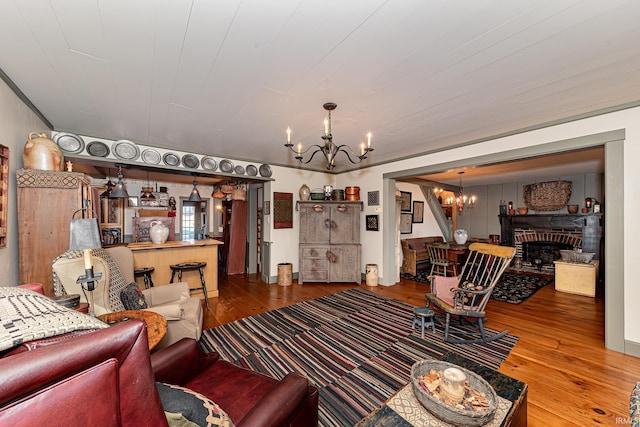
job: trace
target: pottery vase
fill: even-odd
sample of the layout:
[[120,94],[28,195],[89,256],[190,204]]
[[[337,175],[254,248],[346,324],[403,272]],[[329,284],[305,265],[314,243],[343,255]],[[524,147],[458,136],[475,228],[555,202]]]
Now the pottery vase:
[[466,243],[466,242],[468,238],[468,233],[466,230],[462,229],[456,229],[454,233],[454,239],[456,243],[461,245]]
[[23,155],[24,169],[32,169],[52,171],[62,171],[64,164],[64,158],[60,147],[43,133],[31,132],[28,136],[28,140],[24,146]]
[[151,240],[154,244],[161,244],[165,243],[168,237],[169,233],[169,228],[160,221],[152,221],[150,226],[149,233]]
[[299,197],[301,201],[305,201],[309,200],[311,192],[310,188],[305,184],[304,184],[300,187],[299,192]]

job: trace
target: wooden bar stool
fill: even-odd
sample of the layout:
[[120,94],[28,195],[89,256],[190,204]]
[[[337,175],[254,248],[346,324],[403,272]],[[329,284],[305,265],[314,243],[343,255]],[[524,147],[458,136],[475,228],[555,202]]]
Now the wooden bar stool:
[[150,287],[154,287],[154,285],[152,279],[151,274],[154,270],[154,267],[141,267],[143,268],[138,268],[134,269],[134,277],[143,277],[145,288],[145,289],[149,289]]
[[182,280],[182,272],[185,271],[198,270],[199,272],[202,287],[190,288],[190,290],[202,290],[203,292],[207,309],[210,309],[209,304],[207,290],[204,277],[203,269],[208,264],[205,262],[189,262],[187,263],[182,263],[169,266],[171,267],[172,273],[170,283],[174,283],[174,278],[177,271],[178,277],[178,281],[181,282]]

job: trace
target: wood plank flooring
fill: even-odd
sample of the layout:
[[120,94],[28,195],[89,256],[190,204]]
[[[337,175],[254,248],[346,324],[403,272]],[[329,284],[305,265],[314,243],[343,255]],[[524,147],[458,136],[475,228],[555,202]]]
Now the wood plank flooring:
[[[636,382],[640,380],[640,359],[604,348],[604,302],[600,288],[596,299],[554,291],[553,285],[548,285],[519,306],[491,300],[488,306],[488,327],[497,330],[508,329],[510,333],[519,337],[518,343],[500,368],[501,372],[527,383],[529,387],[528,404],[528,426],[587,426],[604,425],[611,426],[628,424],[629,395]],[[219,281],[220,297],[210,299],[211,310],[205,312],[204,329],[213,327],[242,318],[355,287],[353,284],[324,284],[308,283],[284,287],[262,282],[254,275],[221,276]],[[399,283],[390,287],[360,285],[362,288],[418,306],[425,305],[424,293],[428,291],[428,285],[403,279]]]

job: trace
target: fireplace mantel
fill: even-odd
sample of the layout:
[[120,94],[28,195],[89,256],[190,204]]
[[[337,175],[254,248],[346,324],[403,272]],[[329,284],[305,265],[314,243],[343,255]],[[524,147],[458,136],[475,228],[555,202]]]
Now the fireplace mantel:
[[584,252],[596,252],[594,259],[600,259],[602,266],[603,250],[603,226],[604,220],[603,213],[591,214],[543,214],[521,215],[499,215],[501,227],[501,245],[514,246],[514,229],[521,228],[527,228],[550,230],[582,230],[582,248]]

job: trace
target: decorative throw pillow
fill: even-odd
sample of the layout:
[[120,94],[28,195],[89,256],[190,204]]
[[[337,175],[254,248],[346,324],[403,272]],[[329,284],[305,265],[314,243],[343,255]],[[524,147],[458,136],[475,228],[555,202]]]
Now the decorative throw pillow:
[[203,427],[234,427],[233,423],[229,417],[219,406],[203,395],[183,387],[157,382],[156,385],[169,425],[173,427],[193,425],[191,423]]
[[133,282],[123,289],[122,289],[120,297],[123,305],[126,310],[138,310],[148,308],[146,301],[137,283]]
[[79,330],[101,329],[109,326],[97,319],[65,307],[45,296],[23,288],[0,286],[0,351],[12,348],[26,342],[38,339],[47,338]]

